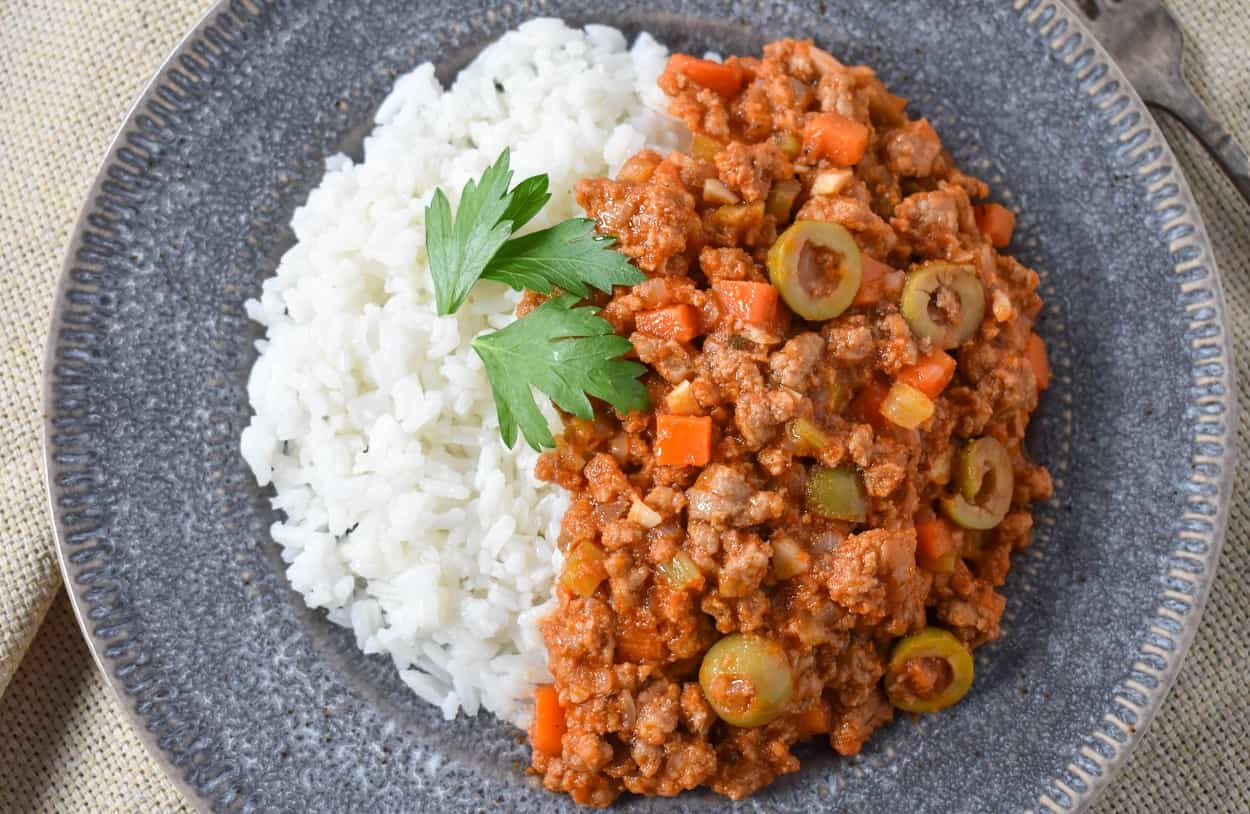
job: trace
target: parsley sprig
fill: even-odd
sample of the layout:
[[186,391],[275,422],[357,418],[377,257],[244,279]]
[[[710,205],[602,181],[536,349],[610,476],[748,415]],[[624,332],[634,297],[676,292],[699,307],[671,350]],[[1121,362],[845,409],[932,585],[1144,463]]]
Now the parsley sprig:
[[453,219],[449,198],[438,188],[426,210],[426,242],[438,313],[445,316],[457,311],[478,279],[484,278],[544,294],[563,291],[506,328],[477,337],[472,346],[482,359],[496,404],[502,439],[511,448],[519,430],[534,450],[556,445],[531,389],[536,387],[566,412],[590,421],[594,415],[589,396],[603,399],[622,412],[646,408],[649,396],[639,378],[646,369],[640,364],[619,358],[631,349],[629,341],[616,335],[595,307],[575,305],[594,289],[610,293],[614,286],[641,283],[646,277],[611,247],[615,240],[597,235],[590,219],[571,219],[544,230],[517,237],[512,234],[533,219],[550,198],[547,175],[529,177],[510,190],[509,152],[505,150],[477,181],[469,181],[463,190]]
[[645,408],[649,396],[638,378],[646,369],[640,364],[618,358],[631,349],[630,341],[613,333],[610,325],[591,307],[574,307],[579,297],[568,293],[549,300],[530,313],[503,329],[477,338],[472,344],[484,364],[495,397],[502,438],[510,447],[515,440],[518,424],[532,447],[554,446],[554,441],[530,391],[531,385],[552,398],[565,411],[589,421],[594,416],[587,394],[604,400],[624,410]]

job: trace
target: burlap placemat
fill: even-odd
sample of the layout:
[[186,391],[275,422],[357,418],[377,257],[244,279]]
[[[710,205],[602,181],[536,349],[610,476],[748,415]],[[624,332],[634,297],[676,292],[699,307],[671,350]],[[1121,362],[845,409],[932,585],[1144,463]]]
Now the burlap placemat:
[[[6,7],[0,20],[0,372],[0,694],[0,812],[139,812],[191,810],[130,730],[85,648],[59,584],[46,513],[40,466],[40,371],[48,311],[67,236],[99,161],[133,98],[169,50],[210,3],[206,0],[117,1],[33,0]],[[1239,482],[1223,562],[1198,636],[1174,691],[1123,776],[1094,807],[1097,812],[1250,812],[1250,515],[1250,211],[1188,135],[1167,121],[1164,127],[1194,186],[1224,273],[1240,382]],[[1186,29],[1190,51],[1187,75],[1243,144],[1250,144],[1250,25],[1241,0],[1174,0],[1169,4]]]
[[0,415],[0,693],[10,679],[60,584],[49,528],[41,465],[42,411],[41,367],[50,306],[68,235],[100,161],[140,88],[180,37],[209,5],[208,0],[182,0],[166,3],[93,3],[86,0],[39,0],[0,12],[0,225]]

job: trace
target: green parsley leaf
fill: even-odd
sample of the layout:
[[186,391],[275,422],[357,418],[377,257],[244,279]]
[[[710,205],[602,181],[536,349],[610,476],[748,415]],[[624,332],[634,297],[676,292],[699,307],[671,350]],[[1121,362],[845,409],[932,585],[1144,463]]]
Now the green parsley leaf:
[[513,232],[518,230],[532,219],[552,197],[548,189],[549,180],[545,173],[522,180],[509,194],[510,201],[502,219],[511,222]]
[[[543,204],[534,204],[540,196],[530,189],[521,201],[507,191],[512,174],[509,168],[509,153],[506,149],[494,164],[485,171],[478,183],[470,180],[463,189],[453,222],[449,201],[441,189],[437,189],[426,211],[426,243],[438,314],[447,316],[457,310],[491,259],[513,232],[513,223],[505,218],[509,212],[527,221]],[[546,184],[544,180],[541,192],[546,195]]]
[[504,330],[479,336],[472,345],[484,364],[495,400],[503,439],[510,448],[515,443],[518,427],[533,448],[554,447],[554,440],[531,391],[535,386],[564,410],[587,420],[594,418],[589,396],[599,397],[623,411],[645,408],[650,400],[639,378],[646,370],[641,364],[619,358],[633,347],[627,339],[617,336],[593,307],[572,307],[594,289],[610,293],[615,285],[638,284],[647,278],[611,247],[614,239],[596,235],[593,221],[577,218],[519,238],[510,235],[533,219],[551,198],[546,174],[527,178],[510,191],[509,153],[506,149],[478,181],[466,183],[453,219],[448,197],[438,188],[426,210],[426,243],[438,314],[453,314],[463,303],[475,282],[482,277],[548,295],[557,287],[569,293],[548,301]]
[[567,220],[550,228],[508,240],[498,251],[489,263],[482,277],[504,283],[517,290],[527,289],[546,294],[555,286],[581,297],[589,296],[591,286],[609,294],[615,285],[632,285],[645,281],[645,275],[630,263],[625,256],[611,249],[614,239],[595,235],[593,221],[582,218]]
[[599,316],[597,307],[574,307],[579,297],[568,294],[549,300],[505,329],[477,337],[472,344],[484,365],[495,399],[502,438],[509,448],[516,442],[518,426],[531,448],[555,447],[554,439],[530,389],[537,388],[567,412],[587,420],[593,419],[593,408],[586,394],[600,398],[623,412],[645,408],[649,402],[647,391],[638,379],[646,370],[641,364],[619,358],[633,347],[628,340],[613,333],[611,325]]

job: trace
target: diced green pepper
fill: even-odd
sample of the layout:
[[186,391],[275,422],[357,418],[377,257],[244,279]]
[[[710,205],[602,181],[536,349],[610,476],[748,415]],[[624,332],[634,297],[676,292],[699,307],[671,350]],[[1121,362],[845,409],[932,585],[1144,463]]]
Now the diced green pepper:
[[766,212],[774,217],[780,222],[786,222],[789,218],[794,204],[802,188],[800,182],[794,179],[787,179],[779,181],[773,185],[767,197],[765,206]]
[[683,551],[679,551],[671,560],[656,567],[660,574],[674,590],[682,590],[695,586],[702,577],[701,571],[691,558]]
[[809,511],[827,518],[857,522],[865,521],[867,513],[867,494],[861,478],[852,465],[844,465],[834,468],[816,466],[811,469],[806,492],[806,505]]

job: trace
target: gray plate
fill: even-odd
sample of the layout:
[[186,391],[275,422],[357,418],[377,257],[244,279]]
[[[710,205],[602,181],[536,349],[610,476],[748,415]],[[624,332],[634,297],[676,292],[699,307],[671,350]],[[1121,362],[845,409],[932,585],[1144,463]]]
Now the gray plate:
[[[240,0],[217,7],[178,49],[145,93],[110,152],[77,227],[53,318],[47,367],[47,472],[65,578],[88,640],[144,739],[194,800],[221,811],[568,811],[572,804],[535,788],[521,773],[528,753],[515,732],[486,716],[447,723],[403,687],[387,660],[361,657],[348,634],[307,609],[288,586],[267,528],[276,518],[239,457],[237,439],[247,420],[245,386],[257,334],[241,308],[290,244],[289,216],[320,178],[325,155],[355,147],[396,75],[430,58],[449,76],[487,41],[537,12],[649,30],[673,47],[744,53],[779,35],[809,35],[841,58],[868,63],[935,124],[959,161],[1021,212],[1014,249],[1043,275],[1043,321],[1057,376],[1033,424],[1032,449],[1054,474],[1057,497],[1039,510],[1034,546],[1015,558],[1002,640],[978,651],[975,691],[951,712],[888,726],[853,760],[834,760],[827,749],[809,749],[802,769],[754,799],[769,811],[1014,811],[1080,809],[1118,771],[1171,684],[1198,620],[1224,531],[1230,486],[1231,370],[1222,295],[1201,220],[1170,150],[1118,70],[1065,9],[1048,0],[749,3],[670,0],[638,8],[615,2],[375,2],[256,3]],[[693,793],[674,800],[628,800],[630,811],[720,811],[725,800]]]

